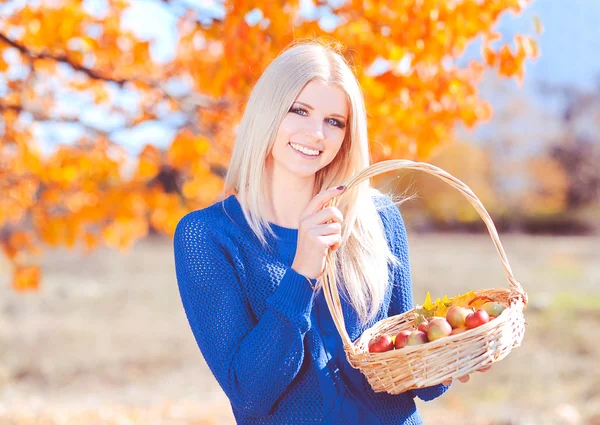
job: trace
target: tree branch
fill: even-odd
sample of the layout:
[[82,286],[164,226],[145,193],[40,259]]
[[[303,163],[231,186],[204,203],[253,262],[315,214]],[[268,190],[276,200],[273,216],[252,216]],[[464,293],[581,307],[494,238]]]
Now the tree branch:
[[189,110],[194,107],[209,108],[215,108],[219,109],[228,106],[229,102],[222,99],[214,99],[207,96],[196,93],[191,93],[186,96],[174,96],[170,95],[164,86],[157,82],[138,78],[122,79],[104,75],[95,70],[74,62],[67,56],[63,54],[51,54],[46,52],[36,53],[22,44],[10,39],[0,31],[0,41],[12,46],[24,55],[34,59],[48,59],[67,64],[76,70],[84,73],[91,79],[108,82],[114,82],[122,88],[126,82],[136,83],[140,83],[157,90],[161,92],[164,97],[182,104],[182,110]]
[[44,52],[36,53],[24,46],[10,39],[0,32],[0,40],[20,51],[23,54],[34,59],[50,59],[56,61],[65,63],[69,65],[74,69],[82,72],[86,74],[91,78],[96,80],[109,81],[116,83],[121,87],[130,80],[114,78],[102,75],[95,70],[84,66],[80,64],[75,63],[65,55],[54,55]]

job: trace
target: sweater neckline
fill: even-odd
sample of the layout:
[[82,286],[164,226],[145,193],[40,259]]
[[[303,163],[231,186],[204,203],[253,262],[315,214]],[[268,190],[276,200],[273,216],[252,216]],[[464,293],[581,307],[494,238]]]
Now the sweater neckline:
[[[290,228],[281,226],[271,222],[268,222],[272,229],[275,235],[281,240],[292,242],[297,242],[298,234],[298,228]],[[226,203],[231,207],[230,209],[233,213],[237,221],[244,223],[248,230],[252,231],[243,213],[242,207],[238,200],[234,194],[232,194],[226,199]]]

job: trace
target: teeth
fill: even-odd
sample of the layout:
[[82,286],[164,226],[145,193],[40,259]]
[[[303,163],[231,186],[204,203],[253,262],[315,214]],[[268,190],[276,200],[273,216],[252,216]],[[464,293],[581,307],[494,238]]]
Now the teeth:
[[320,152],[318,150],[314,150],[306,148],[302,146],[290,143],[290,147],[291,145],[294,149],[306,154],[315,156],[319,155]]

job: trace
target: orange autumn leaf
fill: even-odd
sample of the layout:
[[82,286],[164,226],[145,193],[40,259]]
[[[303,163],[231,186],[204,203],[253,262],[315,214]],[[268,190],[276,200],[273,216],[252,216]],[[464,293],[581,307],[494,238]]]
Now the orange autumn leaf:
[[41,276],[41,272],[39,266],[23,266],[21,267],[17,267],[13,275],[12,286],[16,291],[21,292],[36,290],[39,288]]
[[208,140],[204,137],[200,136],[200,137],[193,135],[190,130],[186,130],[176,136],[168,150],[167,155],[167,160],[170,165],[176,168],[183,168],[190,167],[195,162],[201,159],[201,157],[207,153],[210,145]]
[[162,160],[162,155],[160,151],[154,146],[150,145],[146,145],[140,154],[139,157],[138,167],[136,173],[136,178],[141,180],[146,181],[156,176],[156,174],[160,171]]

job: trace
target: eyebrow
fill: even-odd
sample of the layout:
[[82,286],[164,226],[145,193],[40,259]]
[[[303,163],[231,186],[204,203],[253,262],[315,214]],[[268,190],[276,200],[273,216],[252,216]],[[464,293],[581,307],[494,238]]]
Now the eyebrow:
[[[302,105],[306,107],[311,110],[315,110],[314,109],[311,105],[298,101],[296,101],[294,102]],[[334,113],[329,115],[333,116],[338,117],[344,120],[348,119],[347,118],[339,114]]]

